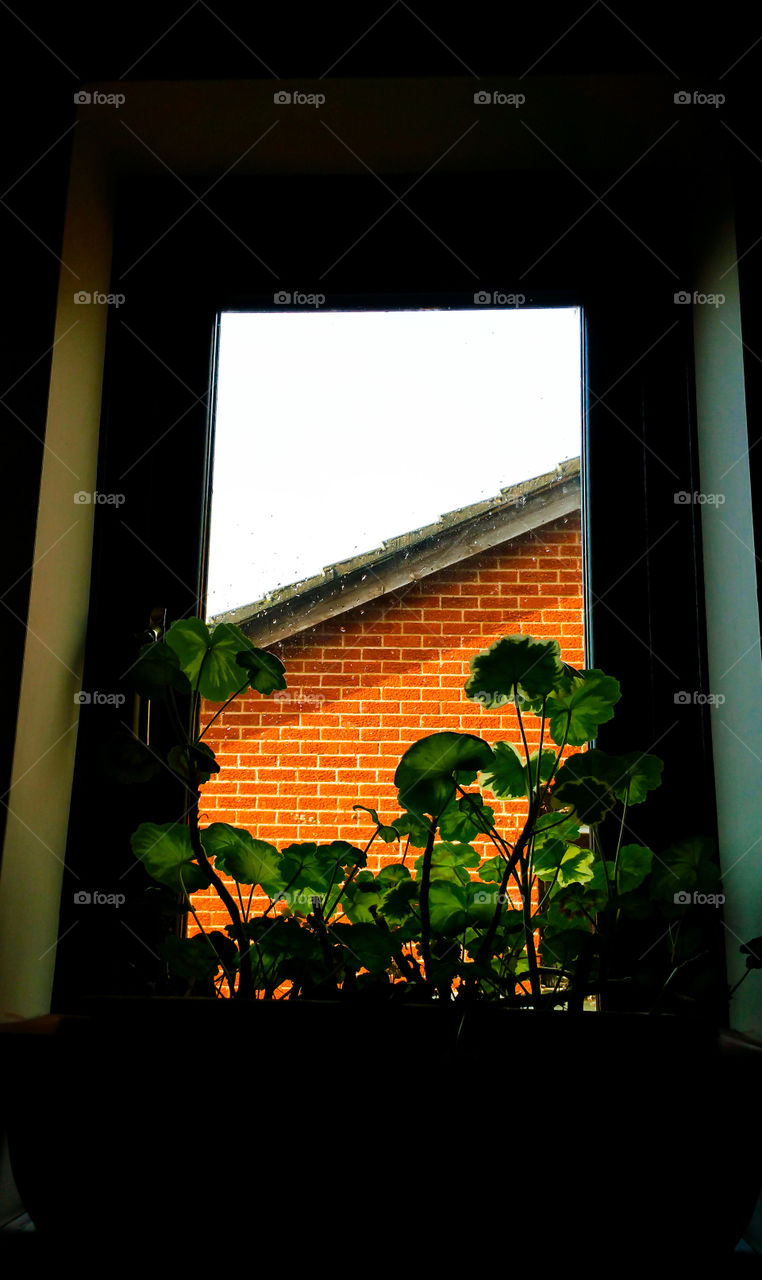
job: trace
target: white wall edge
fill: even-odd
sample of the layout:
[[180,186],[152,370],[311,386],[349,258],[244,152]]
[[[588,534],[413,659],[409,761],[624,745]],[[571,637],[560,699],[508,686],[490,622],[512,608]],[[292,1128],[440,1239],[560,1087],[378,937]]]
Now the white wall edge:
[[[725,699],[710,706],[721,867],[725,897],[724,920],[729,985],[734,986],[746,971],[739,945],[762,933],[762,829],[759,822],[759,793],[762,780],[762,664],[757,589],[757,560],[754,547],[737,252],[730,182],[720,183],[715,171],[705,186],[709,207],[702,250],[697,265],[695,287],[700,295],[722,295],[723,301],[693,303],[702,534],[707,634],[709,689],[700,691]],[[741,1032],[762,1037],[762,972],[753,972],[735,993],[730,1004],[730,1026]]]

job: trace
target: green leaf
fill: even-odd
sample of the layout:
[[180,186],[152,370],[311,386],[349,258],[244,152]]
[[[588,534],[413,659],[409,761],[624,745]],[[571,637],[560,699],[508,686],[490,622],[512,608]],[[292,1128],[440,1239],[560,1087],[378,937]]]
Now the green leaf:
[[746,969],[762,969],[762,936],[751,939],[746,943],[741,945],[740,952],[746,955]]
[[[530,756],[529,765],[524,767],[526,782],[526,796],[530,797],[532,789],[537,790],[538,753],[536,749]],[[553,771],[556,760],[556,752],[550,749],[543,749],[540,764],[540,782],[543,783],[548,781]]]
[[512,743],[498,740],[493,747],[493,764],[480,773],[480,785],[489,790],[497,799],[522,799],[526,797],[526,776],[520,753]]
[[499,854],[482,862],[479,867],[479,875],[483,881],[494,882],[499,883],[502,879],[504,873],[505,861]]
[[190,772],[189,761],[195,772],[194,781],[200,785],[207,783],[212,775],[220,772],[220,767],[211,748],[205,742],[198,742],[187,746],[178,745],[171,748],[167,756],[167,762],[170,768],[186,781],[190,781]]
[[493,883],[489,884],[478,881],[469,881],[467,887],[467,897],[466,904],[469,923],[485,926],[491,923],[500,898],[498,885]]
[[214,977],[220,968],[220,962],[213,947],[205,935],[199,934],[189,939],[170,936],[163,940],[160,950],[161,958],[167,962],[172,973],[188,980],[204,981]]
[[478,793],[469,793],[457,802],[453,799],[442,814],[439,825],[440,833],[445,840],[463,841],[467,842],[478,834],[482,834],[495,825],[494,810],[490,807],[485,805],[482,796]]
[[589,884],[572,883],[562,889],[554,897],[547,911],[548,927],[552,930],[559,932],[571,927],[584,928],[594,921],[596,913],[606,907],[607,895],[603,892],[598,892],[592,889]]
[[609,897],[609,890],[613,896],[615,892],[614,885],[614,873],[615,863],[609,859],[605,863],[605,870],[603,861],[598,858],[593,867],[593,875],[587,883],[592,891]]
[[364,867],[367,861],[365,851],[342,840],[335,840],[324,846],[319,846],[320,854],[331,866],[337,865],[348,868],[356,866]]
[[409,881],[411,878],[409,869],[403,865],[399,863],[385,866],[380,871],[376,879],[379,884],[386,886],[390,889],[395,887],[404,881]]
[[[492,768],[482,772],[480,776],[480,785],[491,791],[497,799],[521,799],[528,798],[537,785],[538,750],[530,755],[528,766],[519,750],[512,743],[499,741],[493,745],[494,761]],[[540,766],[540,782],[547,782],[551,775],[557,754],[551,750],[543,750]]]
[[620,848],[619,854],[618,877],[618,889],[620,893],[630,892],[639,886],[651,872],[654,855],[650,849],[636,844],[628,844]]
[[341,901],[340,908],[352,923],[374,923],[374,918],[371,908],[378,909],[387,895],[389,889],[377,880],[370,871],[361,871],[355,879],[345,886]]
[[558,877],[557,884],[561,889],[573,883],[584,884],[592,879],[595,856],[595,852],[569,845],[561,862]]
[[556,811],[540,814],[534,824],[535,842],[536,848],[549,839],[560,839],[570,842],[574,842],[580,834],[580,825],[574,817],[568,817]]
[[394,780],[399,792],[399,803],[422,820],[424,815],[439,816],[455,793],[454,773],[466,769],[484,769],[492,760],[492,750],[486,742],[473,735],[454,732],[445,732],[426,736],[414,743],[404,754],[397,767]]
[[380,820],[376,810],[355,803],[352,810],[361,810],[367,812],[372,818],[377,828],[377,833],[383,842],[387,843],[391,843],[399,839],[400,834],[394,825],[384,825]]
[[629,804],[642,803],[646,798],[647,792],[661,786],[663,767],[663,761],[656,756],[634,752],[614,757],[619,773],[613,784],[614,793],[620,801],[624,801],[626,797]]
[[684,908],[692,903],[696,893],[704,895],[716,894],[721,875],[713,860],[714,842],[708,837],[695,837],[672,846],[655,857],[651,878],[651,898],[659,902],[668,915],[674,914],[673,907],[680,914]]
[[393,825],[401,837],[408,835],[410,845],[416,848],[425,848],[428,840],[429,826],[425,820],[409,812],[405,812],[400,817],[393,820]]
[[444,839],[449,840],[466,842],[477,833],[475,825],[469,816],[461,813],[454,795],[439,818],[439,832]]
[[[434,843],[431,860],[431,879],[445,879],[468,885],[471,879],[467,868],[477,867],[480,861],[479,854],[468,844],[448,842]],[[424,859],[422,855],[414,864],[416,870],[421,873]]]
[[298,982],[303,978],[320,979],[326,971],[319,941],[309,928],[303,927],[296,918],[279,917],[249,921],[247,932],[252,940],[252,961],[254,984],[257,988],[277,985],[289,978]]
[[552,791],[552,800],[565,807],[571,806],[578,823],[591,825],[600,822],[613,807],[615,802],[615,797],[607,782],[600,781],[594,777],[582,777],[577,780],[567,777],[564,772],[564,778],[559,773],[559,779]]
[[278,657],[266,651],[253,646],[246,640],[247,647],[237,653],[237,663],[249,676],[249,687],[266,696],[287,687],[284,665]]
[[467,884],[455,883],[448,879],[436,879],[431,882],[429,892],[429,902],[430,920],[432,933],[447,936],[461,933],[465,927],[468,919],[469,891]]
[[409,933],[410,940],[420,934],[420,923],[415,913],[414,903],[417,907],[419,896],[419,886],[415,880],[402,880],[389,892],[384,895],[379,910],[380,914],[391,924],[410,924],[412,929]]
[[590,932],[579,929],[570,928],[559,932],[550,930],[546,930],[543,935],[540,949],[543,966],[570,969],[590,937]]
[[328,845],[320,846],[313,842],[295,843],[284,849],[281,856],[280,873],[289,888],[289,892],[309,889],[311,893],[321,898],[340,883],[342,877],[336,874],[340,866],[364,865],[365,857],[363,851],[343,841],[334,841]]
[[557,744],[582,745],[596,737],[599,726],[613,718],[613,706],[621,696],[620,687],[617,680],[596,669],[583,670],[577,677],[565,676],[547,700],[546,709],[551,739]]
[[159,699],[170,689],[186,694],[190,692],[191,687],[187,678],[181,668],[179,658],[172,648],[162,642],[153,642],[143,646],[140,650],[138,659],[131,671],[131,679],[138,693],[149,699]]
[[144,782],[155,776],[162,767],[161,761],[157,757],[146,745],[127,730],[117,730],[104,744],[101,762],[104,774],[118,783],[135,784]]
[[267,842],[253,838],[249,831],[224,823],[214,823],[201,832],[201,840],[208,858],[215,858],[215,870],[231,876],[241,884],[258,885],[271,897],[276,897],[286,886],[280,867],[281,857],[277,850]]
[[399,949],[399,945],[393,933],[373,923],[372,924],[337,924],[331,927],[330,934],[338,940],[346,951],[343,958],[345,965],[354,971],[364,968],[373,973],[382,973],[390,967],[394,955]]
[[195,855],[191,846],[189,828],[183,825],[171,823],[160,825],[152,823],[142,823],[134,833],[130,841],[133,853],[140,860],[151,877],[161,883],[178,890],[184,887],[188,894],[207,886],[208,882],[205,872],[193,859]]
[[[246,657],[242,666],[238,660],[239,654],[255,655],[262,652],[255,649],[239,629],[231,624],[221,623],[211,633],[202,619],[192,618],[174,622],[167,632],[166,643],[176,653],[182,670],[193,688],[197,687],[202,697],[213,702],[223,702],[250,683],[252,687],[257,687],[256,680],[269,692],[274,688],[285,687],[285,682],[277,671],[256,658]],[[277,658],[272,662],[282,668]]]
[[544,880],[552,881],[557,873],[556,884],[558,888],[563,888],[572,883],[583,883],[592,880],[595,855],[592,851],[580,849],[561,840],[557,839],[546,842],[539,851],[535,852],[531,872]]
[[554,640],[544,641],[523,634],[499,638],[485,651],[472,658],[470,664],[471,675],[465,686],[466,697],[488,708],[498,708],[513,699],[516,692],[531,700],[547,696],[564,674],[558,642]]
[[645,800],[648,792],[661,784],[663,762],[655,756],[634,752],[619,756],[611,756],[595,748],[573,755],[567,759],[558,774],[554,794],[559,800],[564,797],[564,788],[568,783],[585,782],[602,784],[611,791],[616,798],[623,802],[627,798],[629,804],[636,804]]

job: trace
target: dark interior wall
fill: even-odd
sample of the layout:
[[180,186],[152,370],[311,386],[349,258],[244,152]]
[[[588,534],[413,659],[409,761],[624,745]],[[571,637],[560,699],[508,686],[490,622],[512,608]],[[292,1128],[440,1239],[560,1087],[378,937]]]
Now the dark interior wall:
[[[0,227],[6,304],[0,323],[0,398],[5,464],[4,506],[7,514],[0,602],[0,649],[4,658],[3,704],[0,719],[0,795],[7,798],[22,659],[43,440],[69,155],[74,121],[74,90],[88,80],[275,78],[342,76],[474,75],[475,80],[492,75],[638,74],[671,73],[677,86],[725,93],[721,125],[726,129],[737,197],[743,318],[748,342],[745,361],[753,447],[756,442],[760,394],[760,261],[759,233],[761,129],[757,104],[758,32],[740,5],[727,5],[703,24],[697,23],[695,6],[550,4],[539,9],[477,4],[449,11],[434,3],[380,5],[372,10],[347,4],[240,9],[231,3],[155,6],[139,2],[107,24],[101,7],[91,3],[55,10],[1,9],[3,121]],[[751,449],[752,475],[759,492],[762,451]]]

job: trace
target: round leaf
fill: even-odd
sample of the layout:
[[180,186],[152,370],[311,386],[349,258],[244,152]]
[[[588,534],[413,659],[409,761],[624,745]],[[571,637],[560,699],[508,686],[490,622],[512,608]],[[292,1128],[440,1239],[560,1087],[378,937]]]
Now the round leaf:
[[249,674],[249,687],[266,696],[276,691],[286,689],[285,668],[281,660],[272,654],[252,646],[246,641],[247,647],[237,653],[237,663]]
[[161,698],[170,688],[182,693],[189,693],[191,687],[187,678],[181,668],[180,661],[173,648],[162,642],[153,642],[143,646],[140,651],[138,660],[132,668],[131,679],[139,694],[149,699]]
[[259,885],[270,897],[274,897],[284,889],[287,883],[283,878],[280,867],[281,857],[277,850],[265,841],[254,839],[248,831],[225,823],[214,823],[201,832],[201,837],[206,856],[215,858],[215,870],[231,876],[240,883],[250,885]]
[[557,744],[583,745],[596,737],[599,725],[613,718],[613,707],[621,695],[618,681],[595,669],[583,670],[578,676],[564,678],[547,701],[546,710],[551,738]]
[[106,776],[118,782],[128,784],[145,782],[155,775],[162,766],[160,760],[142,741],[126,730],[118,730],[104,745],[101,760],[102,767]]
[[238,654],[253,648],[238,628],[230,624],[219,624],[211,634],[202,619],[193,618],[174,622],[167,632],[166,643],[176,654],[183,672],[193,688],[198,690],[203,698],[213,702],[224,702],[247,684],[250,673],[237,662]]
[[487,768],[493,758],[492,750],[486,742],[474,735],[445,732],[426,736],[414,743],[404,754],[395,772],[394,781],[398,788],[400,804],[422,819],[424,815],[439,816],[455,792],[454,774],[459,770]]
[[172,936],[167,937],[162,944],[160,953],[162,958],[168,963],[171,972],[180,977],[200,981],[214,977],[219,970],[220,962],[214,948],[203,933],[189,939]]
[[190,772],[189,761],[194,771],[194,781],[200,785],[207,783],[213,773],[219,773],[220,769],[213,752],[206,743],[199,742],[186,746],[177,745],[169,750],[167,757],[167,762],[170,768],[186,781],[190,781]]
[[472,658],[470,664],[471,675],[465,686],[466,696],[491,710],[513,700],[516,693],[532,700],[548,695],[563,674],[559,645],[556,640],[543,641],[523,634],[499,638],[485,651]]
[[193,861],[194,853],[191,846],[189,829],[185,826],[172,823],[164,824],[142,823],[133,834],[130,842],[133,853],[143,864],[149,875],[158,882],[179,890],[184,887],[189,894],[209,884],[206,875],[200,866]]

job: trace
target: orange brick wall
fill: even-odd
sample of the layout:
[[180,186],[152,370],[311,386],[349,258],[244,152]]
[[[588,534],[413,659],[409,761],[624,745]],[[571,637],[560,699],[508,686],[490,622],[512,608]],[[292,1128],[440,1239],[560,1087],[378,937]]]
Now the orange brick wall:
[[[387,822],[400,812],[392,777],[401,755],[414,740],[435,732],[457,730],[475,733],[491,743],[503,737],[521,745],[514,711],[485,711],[462,693],[471,657],[503,635],[520,632],[559,640],[564,660],[575,666],[584,666],[581,555],[579,513],[575,513],[435,574],[271,646],[285,664],[288,689],[285,696],[265,698],[253,693],[232,703],[206,736],[223,770],[202,789],[201,827],[220,821],[243,827],[280,848],[296,841],[344,839],[363,848],[374,831],[370,816],[351,808],[356,802],[376,809]],[[194,895],[194,905],[205,928],[224,928],[229,918],[213,889]],[[491,801],[501,830],[509,835],[526,806]],[[399,846],[374,841],[367,865],[376,872],[384,862],[399,860]],[[528,717],[527,735],[530,749],[538,747],[537,719]],[[219,705],[205,704],[201,724],[206,724]],[[472,842],[481,849],[488,837]],[[198,930],[189,918],[189,935]]]

